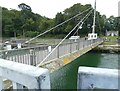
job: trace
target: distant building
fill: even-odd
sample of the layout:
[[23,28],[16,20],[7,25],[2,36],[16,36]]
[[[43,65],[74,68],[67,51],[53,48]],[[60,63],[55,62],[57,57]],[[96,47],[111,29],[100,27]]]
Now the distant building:
[[106,31],[106,36],[118,36],[119,34],[119,32],[117,31]]

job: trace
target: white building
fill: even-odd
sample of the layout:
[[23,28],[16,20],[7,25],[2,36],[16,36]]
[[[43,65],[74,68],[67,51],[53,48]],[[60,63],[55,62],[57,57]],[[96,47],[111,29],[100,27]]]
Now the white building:
[[106,36],[118,36],[119,35],[119,31],[106,31]]

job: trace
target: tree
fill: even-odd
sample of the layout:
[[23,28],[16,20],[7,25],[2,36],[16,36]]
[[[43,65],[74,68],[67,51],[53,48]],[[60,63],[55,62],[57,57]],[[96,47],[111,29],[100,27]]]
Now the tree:
[[[90,4],[82,5],[80,3],[76,4],[71,7],[64,10],[64,12],[60,12],[56,14],[55,18],[51,19],[44,16],[44,17],[38,14],[33,13],[31,7],[23,3],[21,4],[18,5],[18,6],[21,10],[22,11],[12,10],[8,10],[7,8],[3,8],[2,6],[2,14],[3,12],[2,19],[2,26],[3,32],[2,32],[4,37],[12,37],[16,34],[17,38],[18,36],[20,37],[24,36],[25,37],[33,37],[41,33],[42,33],[47,30],[54,26],[55,26],[76,15],[77,14],[82,12],[89,8],[92,8]],[[105,30],[111,30],[118,31],[120,28],[120,17],[116,17],[112,16],[108,18],[107,19],[105,15],[101,15],[97,10],[96,15],[96,28],[95,32],[99,33],[97,34],[101,34],[105,33]],[[90,11],[87,11],[87,12],[75,18],[61,26],[60,26],[57,28],[48,33],[47,32],[47,36],[56,37],[62,38],[71,31],[76,24]],[[82,27],[82,29],[79,29],[79,33],[77,33],[81,36],[85,36],[90,32],[92,31],[93,17],[93,13],[92,13],[85,22]],[[76,32],[74,31],[70,34],[72,35]]]
[[25,4],[26,3],[22,3],[17,6],[23,11],[30,11],[31,13],[32,10],[30,6]]
[[120,17],[116,17],[114,21],[115,23],[114,24],[116,32],[117,31],[119,31],[119,36],[120,34]]
[[[90,4],[84,5],[80,5],[82,4],[79,3],[75,4],[71,7],[64,10],[64,16],[65,20],[69,19],[71,17],[75,16],[77,14],[82,12],[87,9],[91,7],[92,8]],[[83,14],[74,19],[73,19],[69,22],[66,24],[64,31],[66,31],[67,34],[81,19],[89,12],[87,12]],[[93,16],[90,16],[86,23],[88,23],[86,24],[84,24],[83,27],[79,32],[80,35],[85,34],[86,34],[90,31],[88,31],[89,29],[87,27],[87,24],[92,24],[91,23],[92,18],[91,17]]]
[[26,25],[26,21],[28,21],[28,19],[31,14],[32,9],[31,8],[30,6],[25,4],[26,3],[22,3],[17,6],[21,9],[22,17],[23,26],[22,27],[23,33],[23,37],[25,37],[25,32],[26,28],[25,30],[27,23]]
[[[64,15],[60,12],[61,13],[57,13],[54,21],[55,25],[57,25],[63,22],[64,20],[65,22],[64,18]],[[63,26],[61,26],[59,27],[54,30],[54,34],[58,34],[63,33],[64,29],[63,31]]]

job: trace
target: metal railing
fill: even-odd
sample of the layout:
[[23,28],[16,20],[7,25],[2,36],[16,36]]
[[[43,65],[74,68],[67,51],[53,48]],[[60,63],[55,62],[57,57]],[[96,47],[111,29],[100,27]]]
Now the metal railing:
[[[51,51],[54,47],[55,48],[56,45],[49,45],[47,46],[38,47],[34,47],[19,49],[12,50],[2,51],[0,52],[1,56],[1,58],[16,62],[17,62],[30,65],[36,65],[40,63],[49,53],[50,51],[48,49],[49,46],[51,46]],[[79,51],[79,50],[87,47],[97,43],[99,44],[103,41],[101,39],[93,40],[87,40],[84,38],[80,38],[80,39],[76,41],[76,42],[72,40],[66,43],[61,44],[47,59],[45,62],[55,59],[60,58],[66,55],[68,55],[75,52]]]

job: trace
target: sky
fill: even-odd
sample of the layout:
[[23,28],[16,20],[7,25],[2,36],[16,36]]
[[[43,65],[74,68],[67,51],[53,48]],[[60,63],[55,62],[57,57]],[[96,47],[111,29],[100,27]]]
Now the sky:
[[[18,6],[20,3],[24,3],[28,5],[32,8],[32,12],[37,13],[43,16],[45,16],[49,18],[54,18],[57,13],[60,12],[64,11],[65,9],[70,7],[77,3],[80,3],[84,5],[87,4],[92,4],[90,5],[94,6],[94,0],[0,0],[0,6],[5,7],[9,9],[15,9],[19,10],[18,7]],[[97,2],[97,11],[99,11],[102,15],[104,14],[108,17],[112,15],[116,17],[117,15],[118,17],[118,3],[120,0],[96,0]]]

